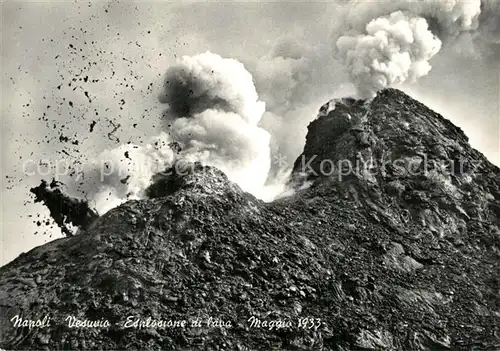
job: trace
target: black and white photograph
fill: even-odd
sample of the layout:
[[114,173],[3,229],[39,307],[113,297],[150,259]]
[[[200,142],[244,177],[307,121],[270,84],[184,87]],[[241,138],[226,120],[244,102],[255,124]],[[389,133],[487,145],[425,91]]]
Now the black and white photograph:
[[1,0],[1,132],[0,350],[154,350],[265,351],[269,350],[356,351],[500,351],[500,0],[330,0],[326,1],[46,0]]

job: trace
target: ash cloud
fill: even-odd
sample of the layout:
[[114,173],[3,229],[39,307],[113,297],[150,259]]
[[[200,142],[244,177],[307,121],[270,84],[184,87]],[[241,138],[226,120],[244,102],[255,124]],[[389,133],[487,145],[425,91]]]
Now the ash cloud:
[[332,33],[334,55],[344,66],[349,75],[351,81],[356,87],[359,96],[363,98],[371,98],[381,89],[405,82],[412,82],[430,72],[431,68],[430,60],[444,47],[467,35],[473,35],[480,32],[487,33],[488,42],[495,42],[498,37],[498,28],[495,20],[498,19],[498,4],[492,1],[468,0],[424,0],[411,2],[399,1],[378,3],[354,1],[347,4],[341,17],[346,19],[335,27]]
[[246,70],[243,64],[234,59],[223,58],[216,54],[207,52],[194,56],[183,56],[178,63],[167,70],[164,80],[164,89],[160,96],[160,101],[169,105],[168,112],[172,117],[192,117],[209,109],[225,112],[231,112],[237,114],[248,123],[253,125],[257,124],[265,110],[265,103],[259,100],[253,81],[252,75]]
[[165,125],[162,133],[143,145],[126,144],[102,152],[83,169],[81,183],[74,182],[72,188],[84,194],[100,214],[128,200],[144,198],[146,189],[151,183],[153,175],[163,171],[178,160],[193,162],[199,161],[206,165],[214,166],[225,172],[229,179],[237,183],[244,190],[259,196],[266,180],[270,165],[269,133],[257,125],[265,109],[265,104],[259,100],[251,75],[239,61],[232,59],[227,59],[212,53],[208,52],[193,56],[185,56],[167,70],[164,79],[164,85],[159,100],[168,106],[163,116]]
[[108,149],[103,151],[85,165],[70,189],[70,194],[74,196],[83,194],[100,214],[104,213],[130,199],[140,199],[145,197],[145,190],[150,185],[153,175],[164,170],[175,161],[175,150],[170,147],[171,139],[168,134],[162,132],[159,136],[152,137],[145,145],[131,144],[124,144],[112,149]]
[[279,186],[286,177],[294,162],[302,151],[307,131],[307,125],[317,115],[319,107],[333,96],[339,96],[346,93],[343,85],[338,84],[339,80],[344,82],[346,77],[339,76],[340,67],[332,58],[329,44],[327,39],[312,43],[304,38],[300,33],[292,33],[276,39],[267,54],[256,61],[253,68],[256,83],[261,99],[266,102],[266,110],[260,125],[271,133],[272,165],[270,176],[268,183]]
[[169,105],[165,114],[166,123],[170,126],[168,130],[174,140],[180,143],[182,150],[182,157],[189,161],[199,161],[207,165],[214,166],[225,172],[229,179],[241,186],[243,190],[256,194],[264,185],[270,166],[270,136],[268,132],[257,126],[265,110],[265,103],[259,100],[252,76],[241,63],[234,59],[223,58],[216,54],[207,52],[199,55],[183,57],[176,65],[168,69],[164,79],[164,89],[159,100]]

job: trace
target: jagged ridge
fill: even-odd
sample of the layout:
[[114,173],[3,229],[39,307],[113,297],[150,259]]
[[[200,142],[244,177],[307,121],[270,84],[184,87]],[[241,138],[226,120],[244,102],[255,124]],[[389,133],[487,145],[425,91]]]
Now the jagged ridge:
[[[498,320],[500,316],[499,283],[499,170],[468,145],[464,134],[439,115],[397,90],[386,90],[372,101],[339,100],[334,110],[322,115],[310,125],[303,156],[310,158],[317,155],[310,167],[318,172],[321,160],[355,160],[358,153],[380,159],[384,151],[392,159],[412,159],[423,151],[439,165],[452,158],[465,158],[465,170],[444,177],[443,170],[414,175],[377,165],[373,176],[356,172],[341,178],[302,171],[300,156],[293,175],[297,182],[303,176],[315,181],[311,187],[268,205],[241,190],[216,169],[195,165],[183,176],[173,171],[159,177],[149,191],[152,199],[128,202],[101,217],[79,236],[57,240],[35,249],[0,269],[0,290],[3,325],[0,346],[10,349],[204,349],[253,350],[257,349],[318,350],[379,350],[494,349],[500,346]],[[215,317],[231,323],[229,328],[127,329],[113,323],[123,323],[128,315],[176,320]],[[13,329],[8,319],[19,313],[35,319],[50,313],[53,327],[44,329]],[[94,320],[109,319],[113,324],[110,328],[69,329],[63,320],[69,314]],[[248,320],[252,315],[266,321],[281,319],[292,321],[295,327],[283,329],[250,328]],[[321,318],[322,325],[315,331],[296,327],[299,317]]]

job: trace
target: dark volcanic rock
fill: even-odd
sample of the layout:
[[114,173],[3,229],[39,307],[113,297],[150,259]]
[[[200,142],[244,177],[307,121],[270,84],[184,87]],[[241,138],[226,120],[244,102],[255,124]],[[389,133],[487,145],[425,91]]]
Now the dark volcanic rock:
[[72,198],[64,194],[58,187],[59,186],[58,182],[53,179],[49,186],[45,180],[42,180],[40,185],[29,190],[35,196],[34,203],[41,202],[49,209],[51,217],[53,218],[55,222],[61,229],[62,233],[68,236],[72,236],[73,232],[68,228],[68,224],[71,224],[81,229],[86,230],[98,217],[97,212],[90,208],[87,202],[83,200]]
[[[242,191],[216,169],[195,164],[184,176],[173,170],[158,178],[149,190],[150,200],[130,201],[106,213],[79,235],[54,241],[34,249],[0,269],[2,324],[0,347],[11,349],[87,349],[266,350],[495,350],[500,348],[500,230],[500,170],[469,146],[463,132],[442,117],[397,90],[385,90],[371,102],[344,100],[335,102],[335,109],[322,108],[319,118],[310,124],[304,155],[297,160],[292,181],[309,180],[313,184],[290,197],[267,204]],[[128,316],[176,321],[187,320],[189,325],[158,328],[124,328]],[[14,328],[9,320],[16,315],[37,320],[50,315],[50,328]],[[93,321],[109,320],[110,325],[93,328],[69,328],[65,320],[69,315]],[[286,327],[252,326],[249,320],[252,316],[266,322],[291,322]],[[353,166],[360,157],[365,163],[372,158],[369,171]],[[462,168],[452,169],[449,161],[461,161]],[[312,318],[304,329],[299,324],[300,318]],[[199,317],[201,325],[193,328],[189,323]],[[333,171],[326,169],[325,163],[335,165]],[[339,174],[338,163],[347,167]]]

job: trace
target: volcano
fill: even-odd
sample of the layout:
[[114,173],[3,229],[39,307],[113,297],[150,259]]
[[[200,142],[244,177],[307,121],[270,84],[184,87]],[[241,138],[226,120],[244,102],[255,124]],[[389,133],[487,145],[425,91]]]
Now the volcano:
[[1,322],[0,347],[7,349],[302,350],[497,350],[500,344],[500,170],[470,146],[462,129],[399,90],[385,89],[372,100],[339,99],[327,102],[309,126],[304,152],[298,157],[288,184],[296,188],[294,194],[268,204],[243,191],[218,169],[196,163],[181,173],[175,167],[156,178],[148,191],[148,199],[129,201],[99,217],[89,216],[77,235],[55,240],[19,256],[0,270]]

